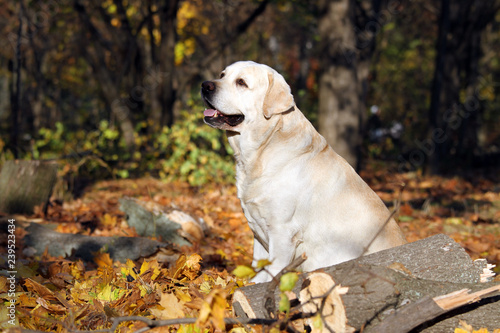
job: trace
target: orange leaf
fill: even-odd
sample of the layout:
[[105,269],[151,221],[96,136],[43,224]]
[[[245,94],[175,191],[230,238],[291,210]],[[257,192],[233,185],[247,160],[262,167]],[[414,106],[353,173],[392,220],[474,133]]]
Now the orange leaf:
[[63,306],[57,304],[53,304],[47,301],[47,300],[40,297],[39,297],[36,299],[36,303],[40,304],[42,307],[50,311],[51,312],[62,313],[66,312],[67,309]]
[[400,207],[400,214],[403,215],[408,216],[412,216],[413,212],[413,211],[412,207],[408,204],[405,204]]
[[467,241],[465,245],[467,249],[468,249],[473,252],[477,253],[481,253],[485,252],[489,249],[490,245],[490,244],[477,241],[469,240],[471,241]]
[[56,300],[57,298],[51,290],[35,281],[29,278],[25,280],[25,285],[29,291],[35,292],[37,294],[41,297],[47,300]]
[[103,268],[108,267],[112,267],[113,265],[113,263],[109,255],[109,253],[99,253],[94,257],[94,261],[99,267]]

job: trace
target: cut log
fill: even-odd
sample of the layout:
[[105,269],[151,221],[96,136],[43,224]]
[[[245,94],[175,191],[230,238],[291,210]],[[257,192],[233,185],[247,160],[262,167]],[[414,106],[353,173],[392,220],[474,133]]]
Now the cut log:
[[24,160],[11,160],[5,162],[0,173],[0,211],[9,214],[32,214],[35,206],[42,204],[46,205],[49,199],[56,181],[57,175],[57,164],[53,162],[32,161]]
[[[407,325],[428,332],[444,332],[459,326],[459,318],[476,327],[485,327],[491,329],[500,328],[500,297],[498,291],[492,290],[485,299],[468,306],[465,312],[463,305],[471,301],[466,297],[464,303],[454,309],[445,306],[434,298],[461,290],[466,289],[474,293],[491,287],[498,288],[498,282],[479,283],[488,267],[484,261],[472,261],[463,248],[447,236],[437,235],[430,238],[376,253],[320,270],[330,276],[337,286],[347,287],[349,292],[339,295],[345,308],[347,323],[340,323],[346,327],[352,327],[356,330],[373,330],[387,318],[405,309],[415,316],[411,321],[407,314],[398,319],[406,318]],[[243,317],[266,318],[263,302],[270,296],[267,287],[268,283],[244,287],[236,290],[233,296],[233,306],[236,316]],[[306,280],[314,273],[302,274],[294,293],[298,295],[299,301],[304,302],[304,292],[312,282]],[[278,301],[280,292],[276,289],[274,296]],[[427,303],[417,303],[427,298],[431,301]],[[403,328],[399,327],[397,332],[404,332]]]

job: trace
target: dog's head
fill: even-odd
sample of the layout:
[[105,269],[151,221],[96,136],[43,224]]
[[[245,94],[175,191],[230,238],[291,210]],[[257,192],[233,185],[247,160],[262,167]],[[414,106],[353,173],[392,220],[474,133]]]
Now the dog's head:
[[241,61],[228,66],[220,75],[219,79],[203,82],[201,88],[201,95],[207,107],[204,113],[204,122],[214,128],[236,132],[241,132],[248,124],[263,122],[278,114],[293,110],[295,104],[289,86],[280,74],[268,66],[249,61]]

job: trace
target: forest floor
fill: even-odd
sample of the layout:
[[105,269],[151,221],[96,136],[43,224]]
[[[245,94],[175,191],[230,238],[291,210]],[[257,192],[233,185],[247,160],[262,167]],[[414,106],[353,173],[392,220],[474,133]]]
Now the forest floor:
[[[185,183],[166,183],[150,178],[141,179],[101,181],[87,188],[81,198],[65,202],[53,200],[45,217],[40,211],[32,216],[15,216],[16,221],[35,221],[42,224],[56,223],[58,232],[98,236],[137,236],[136,230],[127,226],[125,214],[119,208],[119,198],[131,197],[166,207],[175,207],[197,218],[202,218],[209,227],[204,238],[190,247],[169,249],[165,255],[156,254],[144,261],[121,263],[112,261],[105,252],[97,254],[93,262],[84,262],[70,258],[55,258],[46,253],[33,259],[24,248],[23,237],[27,234],[21,223],[16,230],[17,262],[18,280],[16,288],[16,323],[27,329],[59,331],[108,329],[114,317],[138,315],[154,319],[164,319],[184,317],[198,318],[198,324],[220,329],[224,327],[221,321],[224,316],[232,316],[229,299],[234,288],[244,285],[247,281],[235,277],[231,272],[239,265],[250,265],[252,256],[252,235],[244,216],[234,186],[212,184],[194,189]],[[391,209],[399,202],[401,206],[396,218],[410,243],[440,233],[446,234],[463,246],[473,259],[483,258],[500,268],[500,184],[492,177],[455,177],[451,178],[422,176],[416,173],[388,174],[383,167],[371,166],[362,176]],[[135,331],[146,325],[137,321],[125,321],[119,325],[121,332]],[[9,280],[0,275],[0,297],[8,302]],[[162,329],[168,331],[195,332],[194,326],[173,325]],[[1,237],[0,266],[5,268],[6,238]],[[6,327],[7,308],[0,311],[0,327]]]

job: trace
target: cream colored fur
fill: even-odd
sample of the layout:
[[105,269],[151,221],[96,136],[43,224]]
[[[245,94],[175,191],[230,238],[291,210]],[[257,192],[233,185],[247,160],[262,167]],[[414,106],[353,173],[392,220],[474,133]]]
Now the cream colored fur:
[[[404,244],[406,240],[396,222],[391,218],[387,223],[390,213],[382,201],[359,176],[348,163],[333,150],[305,117],[295,104],[288,85],[280,74],[268,66],[251,62],[237,62],[226,68],[221,79],[211,81],[216,85],[213,95],[204,99],[224,115],[245,115],[242,123],[234,127],[227,125],[217,127],[226,130],[229,142],[235,153],[236,167],[236,185],[243,210],[254,235],[254,264],[260,259],[269,259],[273,263],[266,269],[273,276],[304,252],[308,258],[301,267],[306,272],[352,259],[366,253],[370,253]],[[261,272],[252,281],[259,282],[269,281],[272,277],[266,272]],[[365,252],[365,248],[380,230],[380,234]]]

